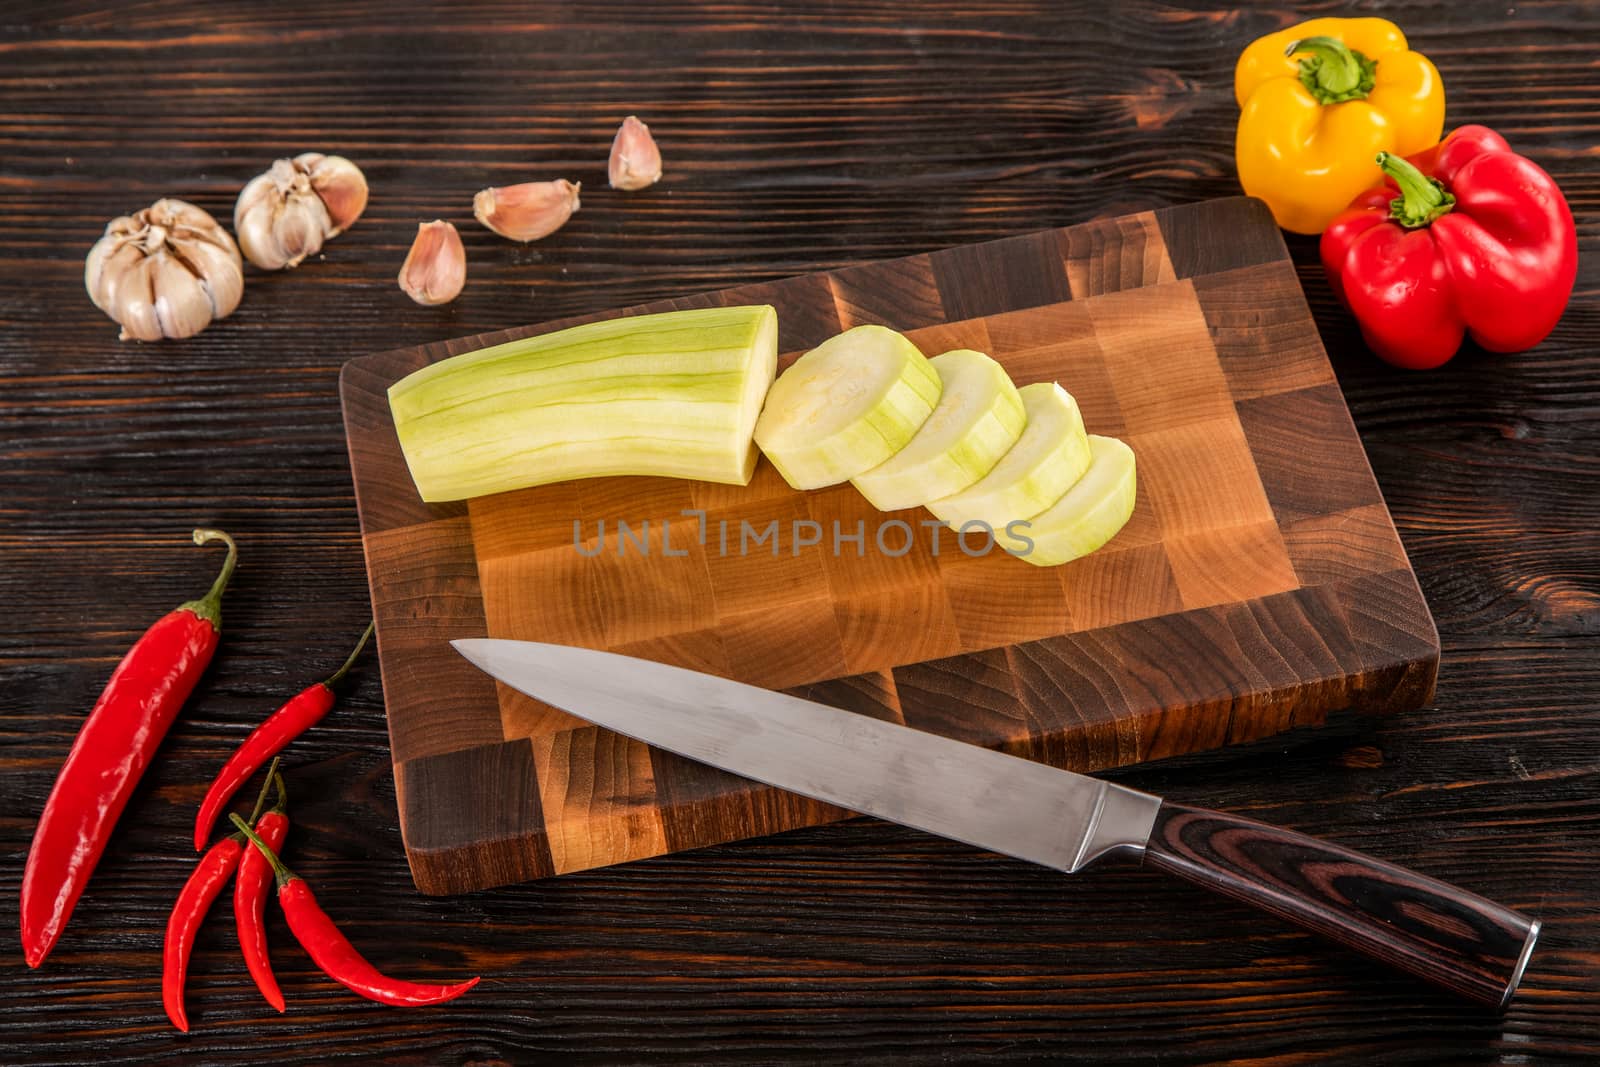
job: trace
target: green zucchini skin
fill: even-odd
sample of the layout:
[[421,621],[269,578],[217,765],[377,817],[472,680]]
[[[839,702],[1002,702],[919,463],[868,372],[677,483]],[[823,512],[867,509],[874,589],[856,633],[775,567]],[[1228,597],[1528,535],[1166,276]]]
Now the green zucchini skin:
[[620,475],[654,475],[747,485],[755,467],[754,426],[776,370],[777,324],[773,307],[760,306],[686,310],[602,321],[462,354],[421,369],[391,386],[387,394],[401,448],[423,501],[451,501],[572,479]]

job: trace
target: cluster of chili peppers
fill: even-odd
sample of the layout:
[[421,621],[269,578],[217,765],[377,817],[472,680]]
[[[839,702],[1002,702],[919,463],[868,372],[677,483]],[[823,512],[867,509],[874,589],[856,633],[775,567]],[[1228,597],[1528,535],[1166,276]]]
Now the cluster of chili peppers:
[[[279,900],[294,936],[324,973],[357,993],[386,1004],[412,1006],[439,1003],[461,995],[478,982],[478,977],[453,985],[418,984],[385,977],[359,955],[322,910],[304,881],[290,872],[277,857],[289,828],[286,790],[275,756],[333,708],[335,692],[374,632],[370,623],[353,652],[335,674],[295,695],[252,732],[218,772],[197,814],[194,844],[203,855],[180,892],[168,922],[163,953],[163,1002],[175,1027],[188,1031],[183,991],[195,937],[209,909],[236,873],[233,911],[246,967],[267,1001],[281,1013],[286,1005],[269,962],[264,920],[267,888],[276,873]],[[58,941],[136,785],[215,652],[221,632],[221,600],[237,564],[237,545],[221,530],[198,529],[192,534],[197,545],[221,540],[229,549],[222,569],[205,598],[185,603],[152,625],[124,656],[77,736],[46,803],[26,863],[21,892],[21,934],[28,965],[38,967]],[[249,821],[229,814],[238,831],[205,848],[214,824],[231,797],[268,759],[273,759]],[[273,787],[278,795],[272,810],[261,811]]]

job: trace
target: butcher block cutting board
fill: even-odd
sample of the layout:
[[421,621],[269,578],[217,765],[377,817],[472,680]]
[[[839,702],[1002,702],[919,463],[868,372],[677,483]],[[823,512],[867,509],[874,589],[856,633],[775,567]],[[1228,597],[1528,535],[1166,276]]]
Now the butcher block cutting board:
[[[377,631],[403,834],[415,882],[425,894],[464,892],[834,820],[847,813],[654,750],[498,686],[454,653],[448,640],[482,635],[584,645],[690,666],[1075,770],[1090,771],[1261,738],[1349,709],[1380,714],[1418,707],[1431,699],[1439,655],[1437,634],[1335,381],[1278,230],[1260,202],[1239,198],[1180,207],[355,359],[340,382]],[[789,489],[764,459],[747,488],[654,478],[606,478],[546,486],[448,505],[423,504],[410,481],[387,408],[386,387],[416,368],[458,353],[595,319],[675,309],[761,303],[777,307],[783,364],[848,326],[878,322],[906,332],[927,354],[972,347],[999,359],[1018,384],[1056,380],[1078,398],[1090,432],[1125,438],[1137,453],[1140,491],[1132,521],[1103,551],[1064,566],[1042,569],[927,528],[925,511],[879,514],[848,485],[803,494]],[[881,522],[900,517],[916,533],[909,550],[893,556],[874,543]],[[781,549],[739,550],[740,521],[762,532],[776,519]],[[651,527],[649,555],[613,536],[618,520]],[[792,547],[797,521],[823,530],[820,546]],[[907,538],[891,527],[884,543],[898,553]]]

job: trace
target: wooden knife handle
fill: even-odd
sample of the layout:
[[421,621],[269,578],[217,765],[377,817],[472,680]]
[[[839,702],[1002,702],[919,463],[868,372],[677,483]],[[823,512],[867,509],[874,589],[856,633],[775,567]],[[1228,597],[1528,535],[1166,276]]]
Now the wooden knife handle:
[[1163,802],[1146,848],[1145,863],[1265,911],[1472,1000],[1503,1010],[1515,991],[1539,931],[1539,923],[1481,897],[1398,866],[1302,834],[1225,813]]

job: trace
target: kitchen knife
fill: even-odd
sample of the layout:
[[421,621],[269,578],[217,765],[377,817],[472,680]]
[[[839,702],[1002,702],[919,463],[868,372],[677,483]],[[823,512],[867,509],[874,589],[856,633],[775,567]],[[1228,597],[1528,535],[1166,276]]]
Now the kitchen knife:
[[651,745],[785,790],[1070,873],[1104,858],[1130,858],[1251,905],[1482,1004],[1504,1009],[1519,984],[1541,924],[1462,889],[1342,847],[1238,816],[1177,804],[1126,787],[765,689],[657,662],[576,647],[494,639],[452,641],[460,653],[488,674],[524,694]]

